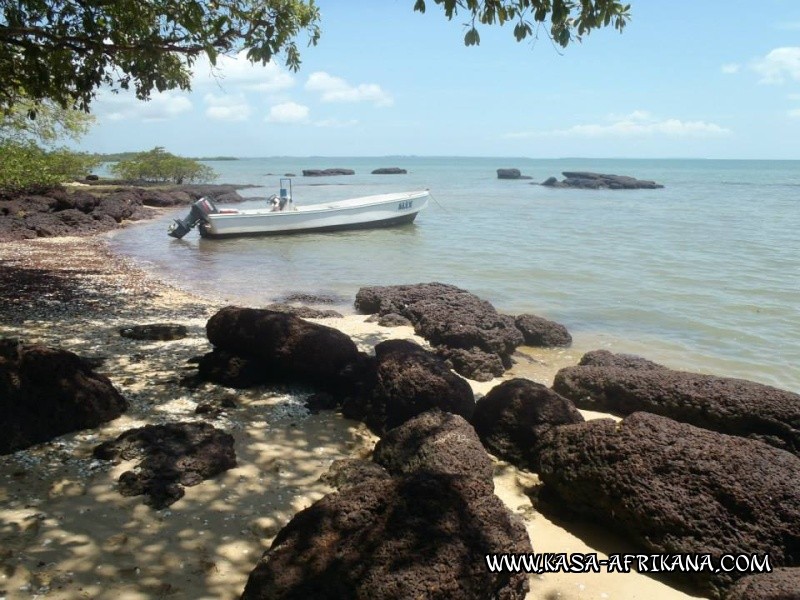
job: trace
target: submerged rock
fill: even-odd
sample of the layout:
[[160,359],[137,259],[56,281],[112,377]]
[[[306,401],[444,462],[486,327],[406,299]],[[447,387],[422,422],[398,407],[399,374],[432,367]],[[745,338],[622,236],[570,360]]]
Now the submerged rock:
[[0,344],[0,423],[2,427],[0,438],[0,454],[7,454],[54,438],[65,433],[94,427],[118,417],[127,410],[127,402],[114,387],[108,378],[93,371],[85,360],[68,351],[36,345],[26,345],[14,339],[1,339]]
[[[761,442],[725,435],[648,413],[634,413],[619,423],[606,419],[553,428],[545,433],[539,445],[540,477],[550,495],[556,497],[558,505],[610,527],[634,541],[646,552],[708,554],[718,558],[724,553],[769,555],[772,566],[800,566],[800,458]],[[679,574],[684,581],[688,579],[715,596],[722,595],[744,572],[703,572]]]

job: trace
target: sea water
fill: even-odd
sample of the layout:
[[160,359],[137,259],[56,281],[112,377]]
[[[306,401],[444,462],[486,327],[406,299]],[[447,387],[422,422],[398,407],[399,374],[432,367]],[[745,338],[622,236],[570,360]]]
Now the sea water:
[[[186,207],[155,221],[122,230],[112,238],[113,247],[169,281],[194,292],[252,306],[262,306],[296,292],[338,297],[340,310],[350,310],[358,287],[437,281],[464,287],[509,314],[534,313],[565,324],[579,349],[601,348],[636,353],[678,368],[745,378],[800,392],[800,161],[630,160],[388,157],[378,158],[305,158],[246,159],[208,162],[220,175],[218,182],[258,185],[241,192],[251,199],[240,208],[265,206],[264,197],[277,192],[281,175],[295,173],[292,184],[295,203],[310,204],[386,192],[429,189],[433,200],[412,225],[390,229],[219,240],[201,239],[195,230],[183,240],[170,239],[165,232],[171,219],[186,214]],[[654,180],[666,187],[653,190],[584,190],[554,189],[532,184],[574,170],[603,172]],[[354,176],[302,178],[302,169],[354,168]],[[518,168],[533,180],[497,180],[496,168]],[[407,168],[407,175],[370,175],[378,167]]]

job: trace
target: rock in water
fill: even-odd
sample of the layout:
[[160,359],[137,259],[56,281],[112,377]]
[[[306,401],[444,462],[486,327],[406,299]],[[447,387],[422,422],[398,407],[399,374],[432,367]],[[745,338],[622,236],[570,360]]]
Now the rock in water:
[[540,185],[549,187],[562,188],[589,189],[654,189],[663,188],[664,186],[648,180],[639,180],[633,177],[589,172],[563,172],[565,179],[559,182],[555,177],[550,177]]

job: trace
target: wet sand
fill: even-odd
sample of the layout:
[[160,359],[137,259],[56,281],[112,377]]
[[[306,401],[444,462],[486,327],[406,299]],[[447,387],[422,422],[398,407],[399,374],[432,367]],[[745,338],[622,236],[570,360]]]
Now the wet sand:
[[[107,375],[131,404],[127,414],[97,429],[79,432],[0,458],[0,598],[74,599],[237,598],[259,556],[293,515],[332,490],[318,479],[336,458],[368,457],[376,439],[363,425],[328,411],[310,416],[301,403],[311,390],[295,387],[263,387],[239,391],[207,383],[193,389],[181,385],[181,378],[196,371],[189,359],[211,350],[204,331],[205,321],[223,305],[220,300],[197,297],[156,280],[126,260],[109,253],[104,237],[46,239],[0,245],[0,335],[72,350],[82,356],[103,360],[97,371]],[[167,509],[156,511],[144,505],[139,497],[122,497],[116,489],[116,478],[133,463],[113,464],[92,459],[92,448],[132,427],[182,420],[207,421],[234,435],[238,467],[186,490],[185,496]],[[603,529],[557,522],[536,511],[531,501],[539,481],[536,476],[496,460],[496,492],[510,509],[523,516],[536,552],[626,552],[631,547]],[[529,598],[567,600],[613,598],[672,599],[693,597],[638,573],[532,575]],[[576,363],[580,355],[572,350],[526,350],[506,377],[523,376],[548,384],[559,367]],[[363,315],[317,321],[344,331],[366,352],[386,338],[415,338],[410,327],[384,328],[368,322]],[[167,342],[143,342],[120,337],[120,327],[159,322],[186,324],[189,334],[185,339]],[[199,403],[226,398],[237,405],[214,417],[194,414]],[[484,383],[470,382],[477,393],[484,394],[500,380]],[[588,418],[608,415],[584,413]]]

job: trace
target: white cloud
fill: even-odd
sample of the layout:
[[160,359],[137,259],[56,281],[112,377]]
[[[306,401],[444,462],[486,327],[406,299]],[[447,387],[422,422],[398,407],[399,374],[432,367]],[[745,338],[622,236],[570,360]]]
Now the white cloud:
[[738,73],[740,69],[740,65],[736,63],[729,63],[722,65],[721,69],[722,73],[727,74],[734,74]]
[[796,118],[800,119],[800,108],[796,109],[795,109],[788,111],[788,115],[792,118]]
[[305,86],[306,90],[320,93],[322,101],[327,102],[372,102],[377,106],[391,106],[394,102],[392,96],[386,92],[377,84],[360,84],[356,86],[350,84],[346,81],[322,71],[311,73]]
[[272,106],[266,119],[268,122],[279,123],[307,123],[309,118],[309,107],[292,102],[286,102]]
[[206,116],[212,119],[227,121],[243,121],[248,119],[252,112],[252,110],[242,94],[232,96],[226,95],[217,95],[209,93],[205,95],[204,100],[208,106],[205,112]]
[[760,83],[773,84],[781,84],[788,80],[800,81],[800,47],[781,47],[770,51],[765,57],[755,60],[752,64],[752,68],[761,75]]
[[193,74],[193,86],[213,83],[227,90],[233,87],[249,90],[270,93],[276,93],[292,87],[295,83],[294,78],[273,61],[264,65],[259,63],[253,64],[246,58],[246,52],[242,51],[235,56],[219,55],[215,66],[211,65],[207,57],[203,55],[192,68]]
[[595,124],[575,125],[565,129],[546,131],[538,131],[518,132],[506,134],[505,138],[552,137],[582,137],[587,138],[610,137],[638,137],[655,136],[678,137],[706,137],[730,134],[730,130],[713,123],[702,121],[684,121],[676,118],[660,119],[653,116],[647,111],[638,110],[626,115],[609,115],[607,123]]
[[98,110],[100,117],[113,121],[133,119],[138,119],[144,121],[160,121],[170,119],[192,110],[193,105],[187,96],[171,91],[152,94],[150,100],[146,101],[138,100],[131,91],[122,91],[116,94],[111,92],[99,94]]
[[333,128],[342,128],[355,126],[359,121],[355,119],[346,120],[332,119],[326,119],[314,122],[314,125],[318,127]]

